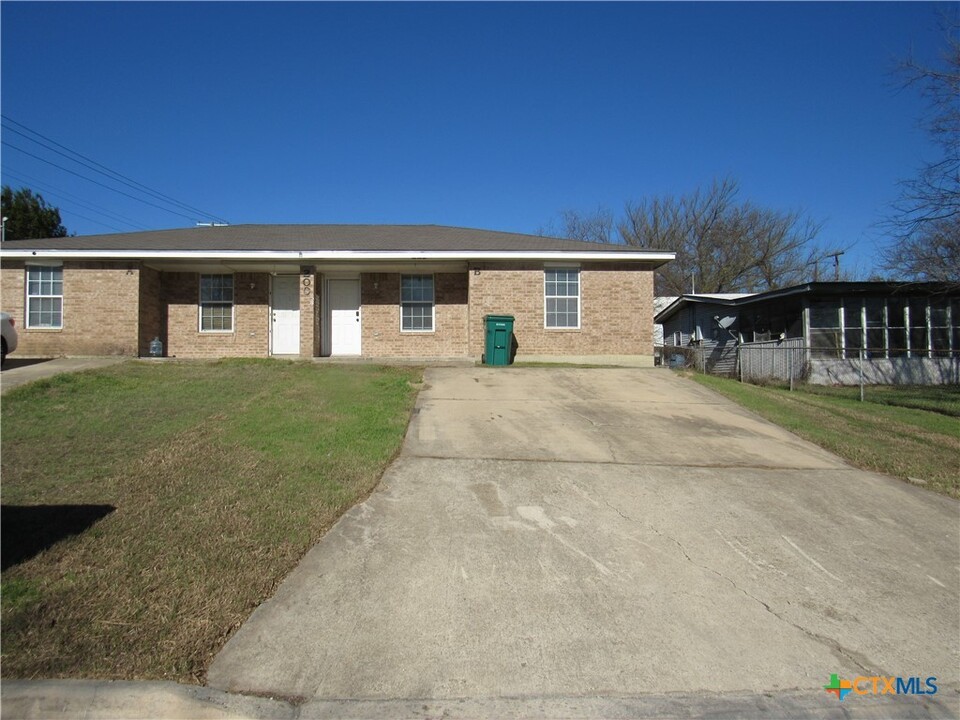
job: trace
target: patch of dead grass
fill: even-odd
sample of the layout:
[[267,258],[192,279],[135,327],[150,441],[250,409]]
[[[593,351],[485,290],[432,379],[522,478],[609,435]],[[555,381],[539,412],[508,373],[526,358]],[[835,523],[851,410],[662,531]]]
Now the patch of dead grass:
[[[298,402],[317,405],[322,424],[338,423],[358,434],[367,426],[383,445],[362,457],[306,429],[304,438],[276,438],[289,443],[298,457],[278,456],[259,447],[238,430],[271,396],[268,386],[195,419],[200,421],[141,448],[124,463],[98,463],[95,447],[85,454],[74,477],[44,478],[30,487],[31,479],[43,473],[42,464],[21,462],[43,448],[18,446],[11,459],[4,451],[4,493],[8,483],[17,485],[17,501],[111,504],[115,509],[81,534],[65,538],[3,573],[3,668],[5,677],[88,677],[122,679],[151,678],[201,682],[209,661],[233,631],[259,605],[338,516],[373,489],[385,465],[398,449],[414,394],[410,384],[419,374],[409,371],[394,386],[402,391],[386,397],[380,392],[367,393],[365,402],[332,406],[325,385],[299,370],[276,382],[298,380]],[[377,368],[367,367],[344,378],[330,377],[328,382],[375,383],[382,377]],[[315,373],[336,374],[336,370],[310,369]],[[4,431],[17,420],[4,417]]]

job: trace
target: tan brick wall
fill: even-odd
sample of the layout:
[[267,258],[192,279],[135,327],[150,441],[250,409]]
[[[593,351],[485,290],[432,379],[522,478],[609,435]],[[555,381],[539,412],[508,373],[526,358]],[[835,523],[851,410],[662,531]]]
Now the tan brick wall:
[[484,316],[488,314],[506,314],[515,316],[514,333],[518,344],[517,355],[570,355],[585,356],[608,355],[652,355],[653,298],[653,272],[630,264],[582,264],[580,273],[581,311],[580,328],[576,330],[549,330],[544,328],[544,276],[542,263],[515,264],[491,263],[474,263],[470,271],[470,354],[478,359],[484,350]]
[[299,287],[300,297],[300,357],[305,358],[319,356],[319,327],[317,323],[319,304],[319,299],[317,294],[319,285],[319,279],[315,274],[301,275]]
[[[543,264],[477,263],[466,273],[435,273],[435,330],[431,333],[400,332],[399,273],[361,274],[362,352],[367,357],[480,357],[484,349],[484,314],[514,314],[519,355],[652,355],[652,326],[653,272],[633,265],[584,264],[581,268],[581,327],[578,331],[544,329]],[[132,264],[73,262],[64,263],[64,327],[61,331],[26,330],[24,317],[25,281],[24,262],[4,262],[0,282],[3,309],[15,317],[21,340],[16,354],[25,356],[147,354],[150,340],[159,335],[168,356],[194,357],[266,356],[269,351],[269,275],[264,273],[235,273],[234,331],[227,333],[199,332],[199,273],[161,273]],[[312,287],[301,286],[301,356],[319,355],[321,313],[316,276],[307,276]]]
[[226,333],[199,332],[199,274],[192,272],[177,273],[165,272],[161,274],[162,300],[167,312],[167,334],[166,355],[185,358],[226,357],[266,357],[269,349],[269,275],[265,273],[234,273],[234,331]]
[[25,313],[25,263],[21,261],[3,262],[0,281],[3,310],[15,317],[18,334],[18,346],[16,354],[23,357],[45,357],[71,355],[137,355],[139,336],[139,268],[136,263],[128,264],[90,262],[64,262],[63,267],[63,326],[61,330],[27,329]]
[[165,348],[167,344],[165,322],[165,314],[161,299],[160,272],[152,268],[141,267],[140,272],[139,295],[139,355],[148,357],[150,343],[155,337],[159,337]]
[[362,326],[361,353],[368,357],[462,357],[468,355],[468,281],[465,273],[434,273],[435,300],[433,332],[400,332],[400,273],[366,273],[361,275]]

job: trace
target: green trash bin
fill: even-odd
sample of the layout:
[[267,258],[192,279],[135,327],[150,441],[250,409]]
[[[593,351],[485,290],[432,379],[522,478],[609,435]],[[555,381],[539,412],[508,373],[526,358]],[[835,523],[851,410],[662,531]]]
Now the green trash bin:
[[492,366],[508,366],[511,361],[511,356],[514,320],[514,316],[504,315],[485,315],[486,336],[484,360],[484,364]]

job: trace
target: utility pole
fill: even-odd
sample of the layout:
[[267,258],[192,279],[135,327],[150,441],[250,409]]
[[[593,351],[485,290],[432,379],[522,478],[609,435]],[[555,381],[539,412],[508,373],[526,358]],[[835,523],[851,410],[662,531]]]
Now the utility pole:
[[824,255],[825,258],[834,258],[835,276],[835,281],[839,281],[840,269],[840,265],[839,256],[845,254],[844,251],[836,251],[836,252]]
[[0,243],[5,242],[5,227],[6,223],[9,218],[5,216],[0,221]]

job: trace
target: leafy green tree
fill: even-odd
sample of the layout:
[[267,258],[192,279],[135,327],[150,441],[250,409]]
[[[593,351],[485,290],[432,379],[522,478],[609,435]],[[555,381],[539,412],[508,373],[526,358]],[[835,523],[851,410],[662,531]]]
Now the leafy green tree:
[[4,224],[4,240],[32,239],[67,236],[67,229],[62,225],[59,209],[48,205],[40,194],[34,194],[29,188],[21,188],[15,191],[8,186],[3,185],[0,205],[2,205],[2,216],[7,219]]

